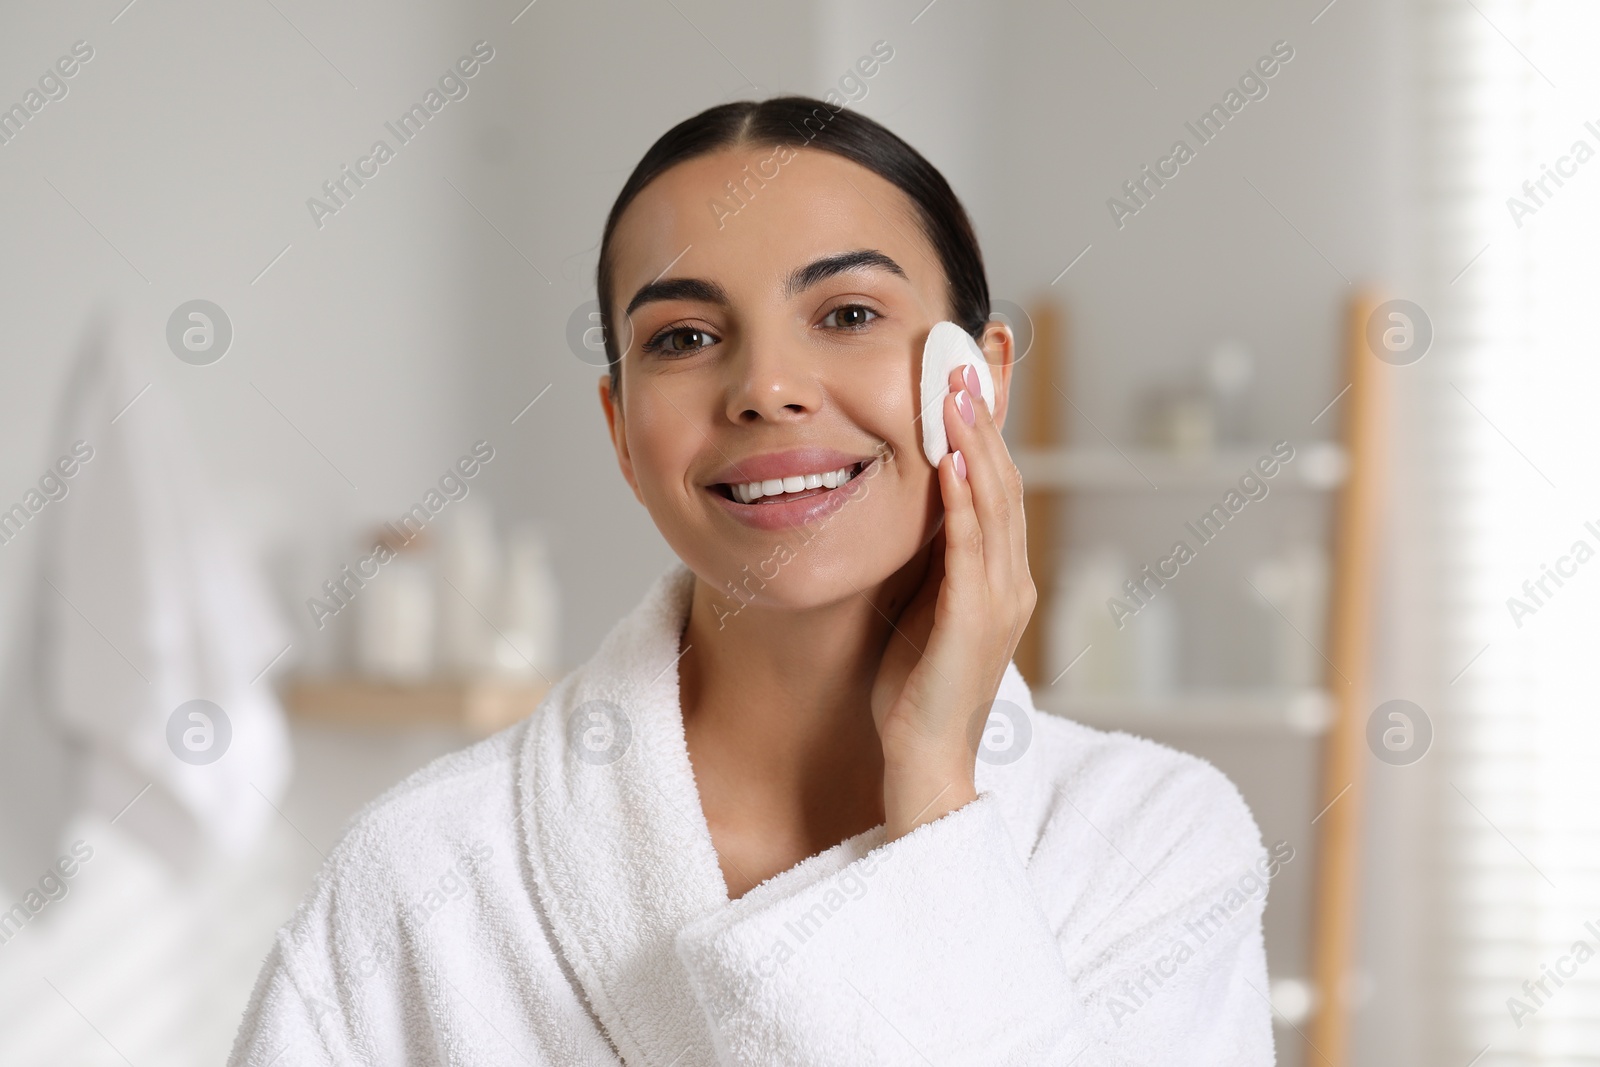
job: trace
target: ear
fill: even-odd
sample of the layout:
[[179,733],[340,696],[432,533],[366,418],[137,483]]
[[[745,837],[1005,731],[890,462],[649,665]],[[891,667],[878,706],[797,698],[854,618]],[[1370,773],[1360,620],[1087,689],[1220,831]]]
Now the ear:
[[643,505],[632,465],[626,436],[624,414],[620,402],[612,395],[610,375],[600,376],[598,384],[599,396],[621,472],[639,502]]
[[1010,327],[999,321],[991,321],[984,330],[979,342],[994,381],[995,389],[994,419],[997,425],[1003,429],[1009,405],[1009,390],[1015,359],[1015,339]]

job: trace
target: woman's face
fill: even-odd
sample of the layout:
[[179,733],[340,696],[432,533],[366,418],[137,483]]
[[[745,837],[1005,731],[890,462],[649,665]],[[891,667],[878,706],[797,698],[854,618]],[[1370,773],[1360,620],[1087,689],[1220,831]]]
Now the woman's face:
[[[918,401],[921,349],[933,323],[950,317],[944,273],[905,193],[860,165],[823,151],[744,147],[716,152],[675,166],[650,183],[626,209],[613,235],[613,308],[622,358],[620,400],[613,405],[606,377],[599,388],[623,474],[676,554],[715,590],[732,584],[767,606],[810,607],[857,595],[896,574],[933,537],[942,514],[936,473],[921,452]],[[1011,363],[1010,333],[997,324],[983,338],[1003,420]],[[856,483],[827,487],[841,469]]]

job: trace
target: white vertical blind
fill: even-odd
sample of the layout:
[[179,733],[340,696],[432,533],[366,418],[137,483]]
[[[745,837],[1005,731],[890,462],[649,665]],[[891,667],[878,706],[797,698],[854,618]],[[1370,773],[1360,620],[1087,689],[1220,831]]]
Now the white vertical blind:
[[1436,345],[1417,370],[1427,399],[1415,413],[1429,426],[1432,502],[1436,509],[1445,671],[1437,725],[1439,918],[1436,1063],[1479,1066],[1600,1064],[1600,61],[1600,7],[1591,0],[1428,0],[1422,5],[1426,63],[1419,127],[1425,131],[1423,212]]

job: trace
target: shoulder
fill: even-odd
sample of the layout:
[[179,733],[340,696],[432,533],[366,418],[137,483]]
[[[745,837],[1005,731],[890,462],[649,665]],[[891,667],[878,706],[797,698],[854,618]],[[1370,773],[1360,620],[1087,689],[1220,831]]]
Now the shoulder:
[[1231,780],[1208,761],[1144,738],[1096,729],[1049,713],[1035,713],[1030,757],[1032,764],[1016,806],[1033,875],[1053,884],[1081,884],[1094,868],[1102,888],[1121,884],[1148,906],[1169,906],[1193,893],[1197,887],[1223,882],[1259,865],[1264,855],[1259,829],[1243,797]]
[[343,866],[375,851],[417,855],[448,849],[479,836],[505,833],[513,810],[516,764],[521,742],[531,720],[524,720],[492,736],[432,761],[367,804],[351,822],[329,859],[331,864]]
[[1132,830],[1160,822],[1187,834],[1200,833],[1204,826],[1212,829],[1207,836],[1221,842],[1237,838],[1242,846],[1259,846],[1259,832],[1244,799],[1232,781],[1206,759],[1121,731],[1103,731],[1051,714],[1041,712],[1038,732],[1041,763],[1038,771],[1054,793],[1113,823]]
[[392,927],[402,913],[428,907],[430,902],[480,894],[515,870],[520,826],[515,795],[518,754],[530,720],[525,720],[493,736],[433,761],[367,804],[347,825],[285,931],[294,941],[333,933],[334,926]]

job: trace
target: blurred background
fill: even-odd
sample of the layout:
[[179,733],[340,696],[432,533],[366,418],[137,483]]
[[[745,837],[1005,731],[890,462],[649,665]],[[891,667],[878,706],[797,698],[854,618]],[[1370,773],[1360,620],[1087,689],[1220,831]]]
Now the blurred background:
[[1267,840],[1294,849],[1272,886],[1266,921],[1279,1063],[1478,1066],[1600,1064],[1600,737],[1595,701],[1600,488],[1594,475],[1600,186],[1600,14],[1579,0],[1230,0],[1201,4],[936,0],[736,4],[705,0],[315,5],[299,0],[100,0],[6,8],[0,45],[0,589],[0,910],[0,1063],[199,1064],[223,1060],[268,944],[352,814],[414,768],[528,713],[550,681],[583,660],[673,558],[616,470],[598,404],[593,274],[604,213],[641,152],[674,122],[717,102],[789,92],[828,94],[888,125],[941,167],[975,218],[997,307],[1026,347],[1009,436],[1026,480],[1039,609],[1018,659],[1043,709],[1198,752],[1240,784]]

